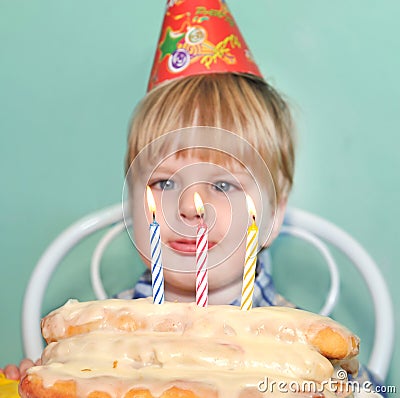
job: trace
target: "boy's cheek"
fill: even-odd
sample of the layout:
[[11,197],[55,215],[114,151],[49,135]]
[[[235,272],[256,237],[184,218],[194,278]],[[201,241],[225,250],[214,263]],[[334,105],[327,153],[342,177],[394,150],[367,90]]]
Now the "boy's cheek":
[[150,246],[148,234],[141,233],[143,234],[135,234],[134,237],[134,244],[144,264],[149,268],[150,266],[150,259],[148,254],[150,251]]

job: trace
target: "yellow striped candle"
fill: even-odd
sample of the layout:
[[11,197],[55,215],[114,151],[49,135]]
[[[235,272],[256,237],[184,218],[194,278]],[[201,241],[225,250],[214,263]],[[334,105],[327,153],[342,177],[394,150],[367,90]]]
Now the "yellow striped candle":
[[249,227],[247,231],[246,251],[242,290],[241,301],[241,310],[248,310],[252,308],[255,275],[257,258],[258,240],[259,231],[255,221],[256,219],[256,212],[254,203],[250,196],[246,194],[247,208],[252,219],[252,223]]

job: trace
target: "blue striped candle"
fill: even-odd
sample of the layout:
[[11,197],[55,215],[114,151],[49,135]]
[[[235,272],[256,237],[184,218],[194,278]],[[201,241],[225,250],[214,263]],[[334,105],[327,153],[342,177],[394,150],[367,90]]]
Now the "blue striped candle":
[[153,304],[164,304],[164,283],[161,248],[160,227],[155,218],[155,202],[150,188],[147,186],[147,199],[149,208],[153,215],[153,220],[149,227],[150,235],[151,268],[152,278]]

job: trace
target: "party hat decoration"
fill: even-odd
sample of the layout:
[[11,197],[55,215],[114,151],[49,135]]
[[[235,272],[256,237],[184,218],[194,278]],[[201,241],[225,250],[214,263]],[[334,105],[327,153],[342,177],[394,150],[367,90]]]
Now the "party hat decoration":
[[177,78],[200,74],[232,72],[249,74],[262,77],[261,73],[253,60],[250,52],[224,0],[168,0],[166,10],[148,87],[148,91],[163,82]]

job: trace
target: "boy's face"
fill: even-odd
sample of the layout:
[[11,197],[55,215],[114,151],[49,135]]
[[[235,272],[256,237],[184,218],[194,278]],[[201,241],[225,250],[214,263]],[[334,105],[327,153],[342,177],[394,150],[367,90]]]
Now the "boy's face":
[[[214,163],[197,154],[187,153],[180,156],[173,155],[160,162],[157,167],[136,177],[133,184],[132,211],[134,242],[146,265],[150,267],[149,225],[152,220],[152,215],[149,211],[145,195],[146,185],[150,186],[156,203],[156,220],[160,225],[162,245],[162,260],[164,271],[165,289],[195,293],[196,249],[196,234],[200,219],[194,203],[194,192],[198,193],[203,201],[205,213],[204,220],[208,227],[209,250],[208,255],[208,274],[209,292],[241,284],[244,265],[247,230],[250,220],[246,203],[246,194],[250,195],[255,203],[258,215],[269,218],[268,222],[272,228],[274,212],[253,177],[245,167],[235,160]],[[260,245],[267,238],[261,234]]]

